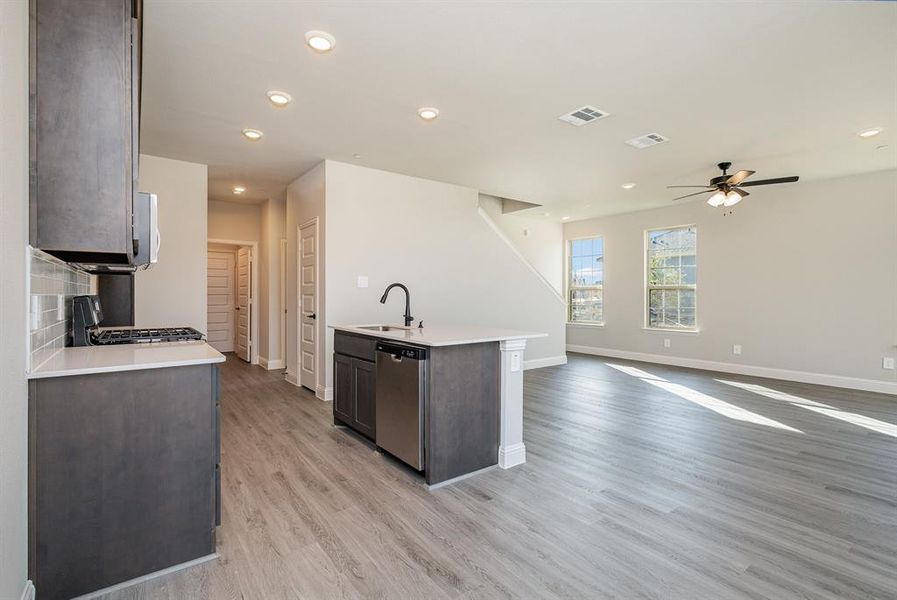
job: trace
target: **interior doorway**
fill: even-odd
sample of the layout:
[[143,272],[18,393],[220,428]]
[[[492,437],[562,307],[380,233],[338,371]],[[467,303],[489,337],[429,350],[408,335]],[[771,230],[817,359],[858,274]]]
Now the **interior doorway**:
[[258,318],[256,306],[258,296],[257,257],[257,242],[248,242],[233,240],[209,240],[208,248],[207,297],[208,343],[221,352],[234,352],[238,358],[254,364],[258,364]]

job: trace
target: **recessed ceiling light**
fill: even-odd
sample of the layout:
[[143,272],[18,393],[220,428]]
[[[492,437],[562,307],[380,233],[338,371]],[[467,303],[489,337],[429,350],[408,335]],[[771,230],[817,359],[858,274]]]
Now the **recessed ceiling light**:
[[308,46],[318,53],[325,53],[330,51],[336,46],[336,39],[330,34],[323,31],[318,31],[310,31],[305,34],[305,38]]
[[550,216],[551,213],[549,212],[545,212],[544,211],[543,216],[547,217]]
[[437,118],[439,114],[439,109],[432,107],[423,107],[418,110],[418,115],[423,119],[427,121],[431,121]]
[[568,216],[564,216],[563,215],[562,220],[568,220],[571,218]]
[[882,132],[882,128],[871,128],[858,132],[857,136],[864,138],[870,138],[878,135]]
[[246,188],[242,186],[234,186],[233,189],[233,193],[237,195],[243,194],[246,190]]
[[637,185],[634,183],[629,182],[631,183],[626,183],[622,184],[622,188],[628,190],[633,188]]
[[263,133],[261,131],[253,129],[247,129],[242,129],[242,135],[246,138],[251,141],[257,141],[263,137]]
[[883,144],[876,147],[876,150],[883,150],[888,148],[889,147],[887,144]]
[[272,90],[267,92],[267,98],[274,106],[279,108],[288,105],[292,99],[290,95],[285,92]]

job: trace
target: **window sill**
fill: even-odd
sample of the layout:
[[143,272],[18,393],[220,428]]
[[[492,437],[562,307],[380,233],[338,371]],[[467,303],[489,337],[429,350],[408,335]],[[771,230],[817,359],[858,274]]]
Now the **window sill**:
[[566,322],[566,326],[572,327],[595,328],[601,328],[605,327],[605,323],[599,323],[577,322]]
[[672,333],[678,333],[690,335],[698,335],[700,332],[700,330],[696,328],[695,329],[673,328],[663,328],[651,327],[643,326],[641,330],[649,332]]

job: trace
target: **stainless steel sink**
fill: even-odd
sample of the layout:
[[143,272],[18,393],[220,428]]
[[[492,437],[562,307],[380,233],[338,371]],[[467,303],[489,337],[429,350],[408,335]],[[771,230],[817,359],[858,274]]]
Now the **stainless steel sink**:
[[361,326],[357,328],[367,330],[384,332],[393,331],[406,331],[410,330],[410,327],[405,327],[390,325],[373,325],[369,326]]

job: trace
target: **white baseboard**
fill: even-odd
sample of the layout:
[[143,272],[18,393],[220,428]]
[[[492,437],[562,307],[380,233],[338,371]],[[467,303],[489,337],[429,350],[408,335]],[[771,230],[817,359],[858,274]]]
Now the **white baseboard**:
[[323,401],[333,401],[333,388],[320,385],[317,385],[315,393],[316,397]]
[[284,361],[281,359],[269,359],[265,357],[259,356],[259,365],[268,370],[273,370],[280,369],[284,368]]
[[35,588],[32,581],[28,579],[25,583],[25,585],[21,596],[21,600],[35,600]]
[[897,394],[897,382],[891,382],[817,373],[790,370],[688,358],[577,345],[566,345],[567,352],[571,352],[684,367],[790,381],[889,394]]
[[299,387],[299,383],[294,374],[290,373],[286,373],[285,376],[285,380],[289,383],[295,386]]
[[566,355],[559,355],[561,356],[556,356],[537,359],[525,360],[523,366],[524,370],[536,369],[539,368],[552,366],[563,365],[567,364],[567,359]]
[[525,444],[521,442],[510,447],[500,446],[499,451],[498,463],[501,468],[506,469],[525,463],[526,459]]

